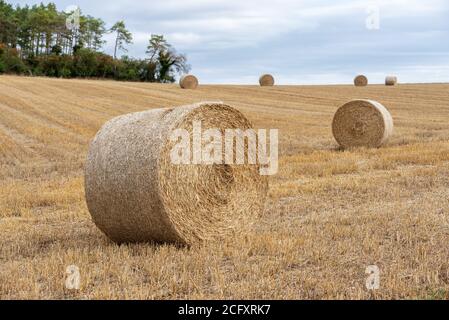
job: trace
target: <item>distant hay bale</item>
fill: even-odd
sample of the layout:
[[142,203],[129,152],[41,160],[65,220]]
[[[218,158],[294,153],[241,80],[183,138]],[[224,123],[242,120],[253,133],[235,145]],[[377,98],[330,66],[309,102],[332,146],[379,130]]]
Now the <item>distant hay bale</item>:
[[362,75],[359,75],[355,77],[354,82],[355,86],[360,87],[369,85],[368,84],[368,78],[366,76]]
[[198,80],[194,75],[188,74],[187,75],[183,75],[180,79],[179,83],[181,88],[186,89],[196,89],[198,85]]
[[260,86],[274,86],[275,81],[273,76],[269,74],[263,74],[259,79]]
[[393,120],[390,113],[383,105],[378,102],[370,100],[354,100],[347,103],[338,109],[333,119],[332,127],[333,135],[340,146],[344,148],[361,147],[379,147],[385,143],[393,133]]
[[398,81],[396,76],[387,76],[385,80],[385,85],[388,86],[394,86],[396,85]]
[[173,164],[170,156],[172,148],[179,142],[169,139],[173,130],[184,129],[192,134],[194,121],[201,121],[201,127],[203,132],[209,128],[245,130],[252,127],[250,122],[237,110],[218,102],[205,102],[171,109],[156,109],[120,116],[109,121],[100,130],[90,145],[85,170],[85,187],[86,201],[94,222],[110,239],[117,243],[130,242],[142,242],[175,243],[188,245],[203,241],[216,240],[245,230],[263,209],[267,190],[267,178],[259,174],[259,165],[249,164],[238,165],[230,164]]

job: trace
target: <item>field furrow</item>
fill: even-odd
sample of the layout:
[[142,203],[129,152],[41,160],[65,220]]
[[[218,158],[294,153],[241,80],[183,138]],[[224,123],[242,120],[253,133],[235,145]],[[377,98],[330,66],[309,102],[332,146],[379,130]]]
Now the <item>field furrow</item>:
[[[294,299],[373,298],[365,287],[365,267],[375,264],[381,269],[381,288],[375,298],[449,298],[449,84],[404,84],[394,87],[373,85],[363,88],[348,86],[276,86],[269,88],[250,86],[200,85],[197,90],[180,90],[176,84],[156,84],[87,80],[73,80],[0,76],[0,298],[157,298]],[[160,107],[172,107],[207,100],[223,101],[241,110],[257,128],[279,128],[279,173],[271,177],[266,209],[256,222],[251,232],[223,242],[190,248],[144,244],[118,246],[109,241],[92,222],[85,203],[83,169],[89,142],[104,122],[118,115]],[[334,113],[340,105],[354,98],[374,99],[382,103],[390,110],[395,122],[395,134],[383,148],[340,150],[332,135],[331,124]],[[73,263],[81,269],[81,291],[73,293],[64,289],[65,268]]]

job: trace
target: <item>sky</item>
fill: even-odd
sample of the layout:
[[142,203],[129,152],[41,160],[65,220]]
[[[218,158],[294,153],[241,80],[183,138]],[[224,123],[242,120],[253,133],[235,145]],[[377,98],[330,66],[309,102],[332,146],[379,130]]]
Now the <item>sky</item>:
[[[255,84],[262,73],[273,73],[277,84],[347,84],[352,82],[355,75],[363,73],[368,76],[371,83],[382,83],[388,74],[397,75],[401,83],[449,82],[449,0],[318,0],[154,0],[53,0],[60,11],[74,5],[80,6],[82,12],[103,19],[109,28],[118,20],[124,20],[134,39],[127,52],[129,56],[143,58],[151,34],[163,34],[178,52],[186,54],[193,73],[204,83],[217,84]],[[106,53],[113,54],[113,34],[105,36],[107,43],[103,48]],[[23,5],[42,2],[30,0],[7,0],[11,3]]]

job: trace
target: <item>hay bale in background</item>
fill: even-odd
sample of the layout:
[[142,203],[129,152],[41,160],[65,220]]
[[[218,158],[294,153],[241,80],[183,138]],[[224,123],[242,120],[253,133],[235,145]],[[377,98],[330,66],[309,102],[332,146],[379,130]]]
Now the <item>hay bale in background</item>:
[[198,80],[194,75],[188,74],[187,75],[183,75],[180,79],[179,83],[181,88],[186,89],[196,89],[198,85]]
[[179,141],[170,141],[170,135],[174,129],[184,129],[192,133],[192,121],[201,121],[202,132],[210,128],[227,129],[238,128],[245,130],[252,127],[250,123],[239,111],[221,103],[201,103],[169,109],[158,109],[119,116],[106,123],[97,134],[90,146],[85,169],[85,190],[87,204],[94,222],[109,238],[118,243],[150,241],[189,244],[207,240],[219,239],[245,229],[263,209],[267,190],[267,179],[259,174],[259,165],[238,165],[226,164],[206,165],[184,164],[180,165],[172,164],[170,154],[173,147]]
[[344,148],[359,147],[379,147],[387,141],[393,132],[393,120],[390,113],[383,105],[378,102],[370,100],[354,100],[347,103],[338,109],[333,119],[332,128],[333,134],[340,146]]
[[398,81],[396,76],[387,76],[385,80],[385,85],[388,86],[394,86],[396,85]]
[[260,86],[274,86],[275,81],[273,76],[269,74],[263,74],[259,79]]
[[354,81],[354,85],[358,87],[367,86],[368,84],[368,78],[366,76],[362,75],[359,75],[355,77]]

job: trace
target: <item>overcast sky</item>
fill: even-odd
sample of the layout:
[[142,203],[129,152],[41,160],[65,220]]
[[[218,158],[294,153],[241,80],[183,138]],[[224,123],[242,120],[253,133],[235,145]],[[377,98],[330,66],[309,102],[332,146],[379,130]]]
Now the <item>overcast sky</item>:
[[[386,74],[398,74],[400,82],[449,82],[449,0],[269,0],[151,0],[147,1],[129,0],[55,0],[58,9],[62,10],[71,5],[78,5],[83,13],[102,18],[109,28],[114,22],[124,19],[134,38],[134,44],[129,47],[128,55],[143,58],[150,34],[164,34],[177,50],[187,55],[193,73],[197,75],[202,83],[231,83],[254,84],[261,73],[273,73],[278,84],[301,84],[350,83],[356,74],[363,73],[369,76],[371,82],[382,82]],[[107,53],[112,53],[113,37],[109,34],[104,49]],[[22,0],[9,0],[10,3],[33,4],[42,1]],[[379,28],[377,28],[377,12],[379,12]]]

